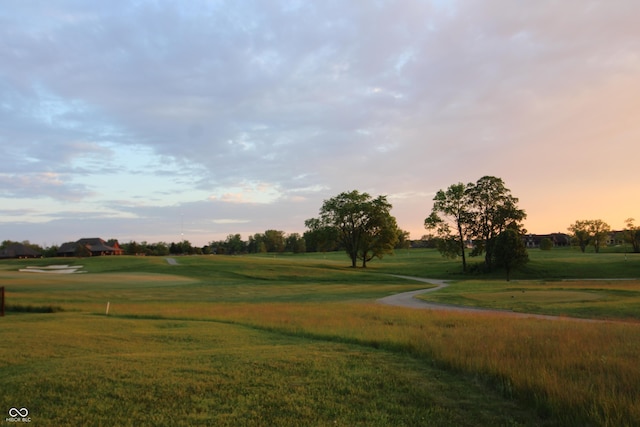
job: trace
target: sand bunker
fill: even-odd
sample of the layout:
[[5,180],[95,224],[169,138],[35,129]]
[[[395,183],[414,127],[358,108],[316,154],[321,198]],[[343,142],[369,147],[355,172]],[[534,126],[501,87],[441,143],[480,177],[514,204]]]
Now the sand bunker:
[[38,273],[59,274],[65,274],[86,273],[86,271],[81,271],[82,265],[75,265],[71,266],[69,265],[50,265],[48,266],[31,266],[23,269],[19,269],[20,272]]

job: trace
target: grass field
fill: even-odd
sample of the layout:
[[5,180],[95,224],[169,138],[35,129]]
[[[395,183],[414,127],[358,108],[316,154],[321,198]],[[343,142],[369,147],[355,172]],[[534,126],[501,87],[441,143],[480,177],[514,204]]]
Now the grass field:
[[[400,251],[365,270],[345,268],[348,260],[342,253],[243,257],[178,257],[178,265],[169,265],[164,258],[126,257],[0,261],[0,285],[7,288],[7,304],[15,309],[0,319],[0,410],[27,407],[33,425],[456,425],[637,425],[640,421],[640,369],[636,364],[640,343],[640,329],[636,323],[593,323],[506,318],[499,315],[442,313],[376,305],[375,299],[394,293],[424,288],[424,284],[388,277],[385,272],[456,280],[446,297],[481,305],[510,300],[515,288],[526,297],[521,308],[558,304],[565,315],[585,316],[584,308],[606,303],[620,311],[617,317],[637,319],[636,282],[573,282],[557,281],[573,271],[600,277],[638,277],[638,257],[621,260],[622,254],[581,254],[571,251],[531,254],[532,261],[517,283],[459,275],[458,262],[445,260],[433,251]],[[50,275],[17,272],[20,267],[60,263],[82,264],[86,274]],[[36,313],[55,306],[57,313]],[[601,309],[610,318],[613,308]]]
[[465,306],[489,308],[519,312],[609,320],[640,321],[640,280],[579,280],[549,281],[531,281],[527,280],[512,282],[506,285],[504,281],[484,281],[476,280],[451,282],[450,286],[436,293],[419,295],[418,298],[428,301]]

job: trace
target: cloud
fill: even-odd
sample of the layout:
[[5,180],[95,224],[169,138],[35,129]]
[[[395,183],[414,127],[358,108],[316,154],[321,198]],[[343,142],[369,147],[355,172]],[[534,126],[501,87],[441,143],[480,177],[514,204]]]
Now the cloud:
[[32,174],[23,174],[19,175],[13,174],[0,174],[0,196],[20,199],[21,198],[28,198],[49,197],[53,199],[67,201],[77,201],[92,195],[91,191],[81,184],[69,182],[68,176],[64,176],[54,173],[36,173]]
[[[530,221],[543,232],[552,215],[540,207],[551,188],[563,192],[566,203],[578,206],[587,188],[616,188],[602,197],[631,217],[639,202],[614,202],[633,189],[638,136],[640,49],[635,20],[640,8],[632,2],[594,3],[541,1],[525,5],[499,0],[472,3],[400,0],[362,4],[339,2],[213,2],[196,0],[188,2],[14,2],[1,9],[0,16],[0,193],[19,209],[33,197],[81,204],[87,224],[103,210],[155,220],[148,225],[150,235],[168,225],[158,219],[173,209],[223,209],[222,219],[242,218],[250,233],[269,221],[298,232],[305,218],[316,214],[322,200],[351,189],[390,195],[401,226],[419,233],[434,192],[453,183],[474,181],[486,174],[501,176],[527,206]],[[68,206],[51,204],[45,211],[74,222]],[[616,179],[592,171],[615,170]]]

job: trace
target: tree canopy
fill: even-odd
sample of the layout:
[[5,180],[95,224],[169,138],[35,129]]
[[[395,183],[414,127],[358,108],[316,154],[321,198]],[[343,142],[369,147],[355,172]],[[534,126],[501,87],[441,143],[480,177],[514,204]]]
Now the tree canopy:
[[572,241],[579,246],[582,252],[585,252],[587,246],[593,245],[596,253],[598,253],[601,247],[606,244],[607,237],[611,229],[607,223],[599,219],[594,220],[577,220],[567,228],[572,235]]
[[485,176],[473,183],[464,184],[460,183],[452,185],[445,191],[441,190],[436,193],[431,214],[425,220],[425,227],[429,230],[435,230],[439,239],[438,248],[443,255],[454,258],[461,255],[463,262],[463,270],[466,270],[466,259],[465,250],[467,241],[473,241],[474,248],[470,255],[480,255],[485,254],[485,264],[487,269],[491,269],[493,261],[493,244],[496,237],[506,229],[512,229],[519,233],[523,233],[521,223],[526,217],[525,211],[517,208],[518,198],[513,197],[501,178],[490,176]]
[[632,249],[634,253],[640,253],[640,225],[635,225],[634,222],[635,222],[634,218],[627,218],[625,222],[626,226],[624,233],[624,237],[626,242],[632,244]]
[[431,214],[424,221],[425,228],[436,231],[438,240],[438,250],[446,257],[453,258],[462,257],[463,271],[466,271],[466,263],[465,244],[470,224],[471,205],[467,191],[471,184],[466,185],[459,183],[451,185],[446,191],[439,190],[433,199],[434,203]]
[[[335,233],[337,239],[351,260],[352,267],[356,267],[358,259],[362,260],[362,266],[366,268],[366,263],[376,257],[381,258],[384,254],[391,253],[398,239],[399,234],[396,220],[390,213],[392,206],[383,195],[373,198],[368,194],[354,190],[350,192],[343,192],[332,198],[325,200],[320,210],[320,218],[307,220],[305,224],[314,226],[316,230],[325,230],[325,234],[330,235]],[[334,229],[334,233],[327,231]]]
[[504,268],[506,272],[506,280],[510,281],[510,275],[512,270],[527,263],[529,259],[524,243],[519,233],[512,229],[506,229],[496,237],[493,247],[493,260],[495,267]]

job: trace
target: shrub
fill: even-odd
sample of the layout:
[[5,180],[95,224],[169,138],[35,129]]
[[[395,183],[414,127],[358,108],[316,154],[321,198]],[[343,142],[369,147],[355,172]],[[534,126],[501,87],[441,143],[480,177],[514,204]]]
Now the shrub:
[[553,242],[548,238],[543,238],[540,243],[540,249],[543,250],[551,250],[553,247]]

